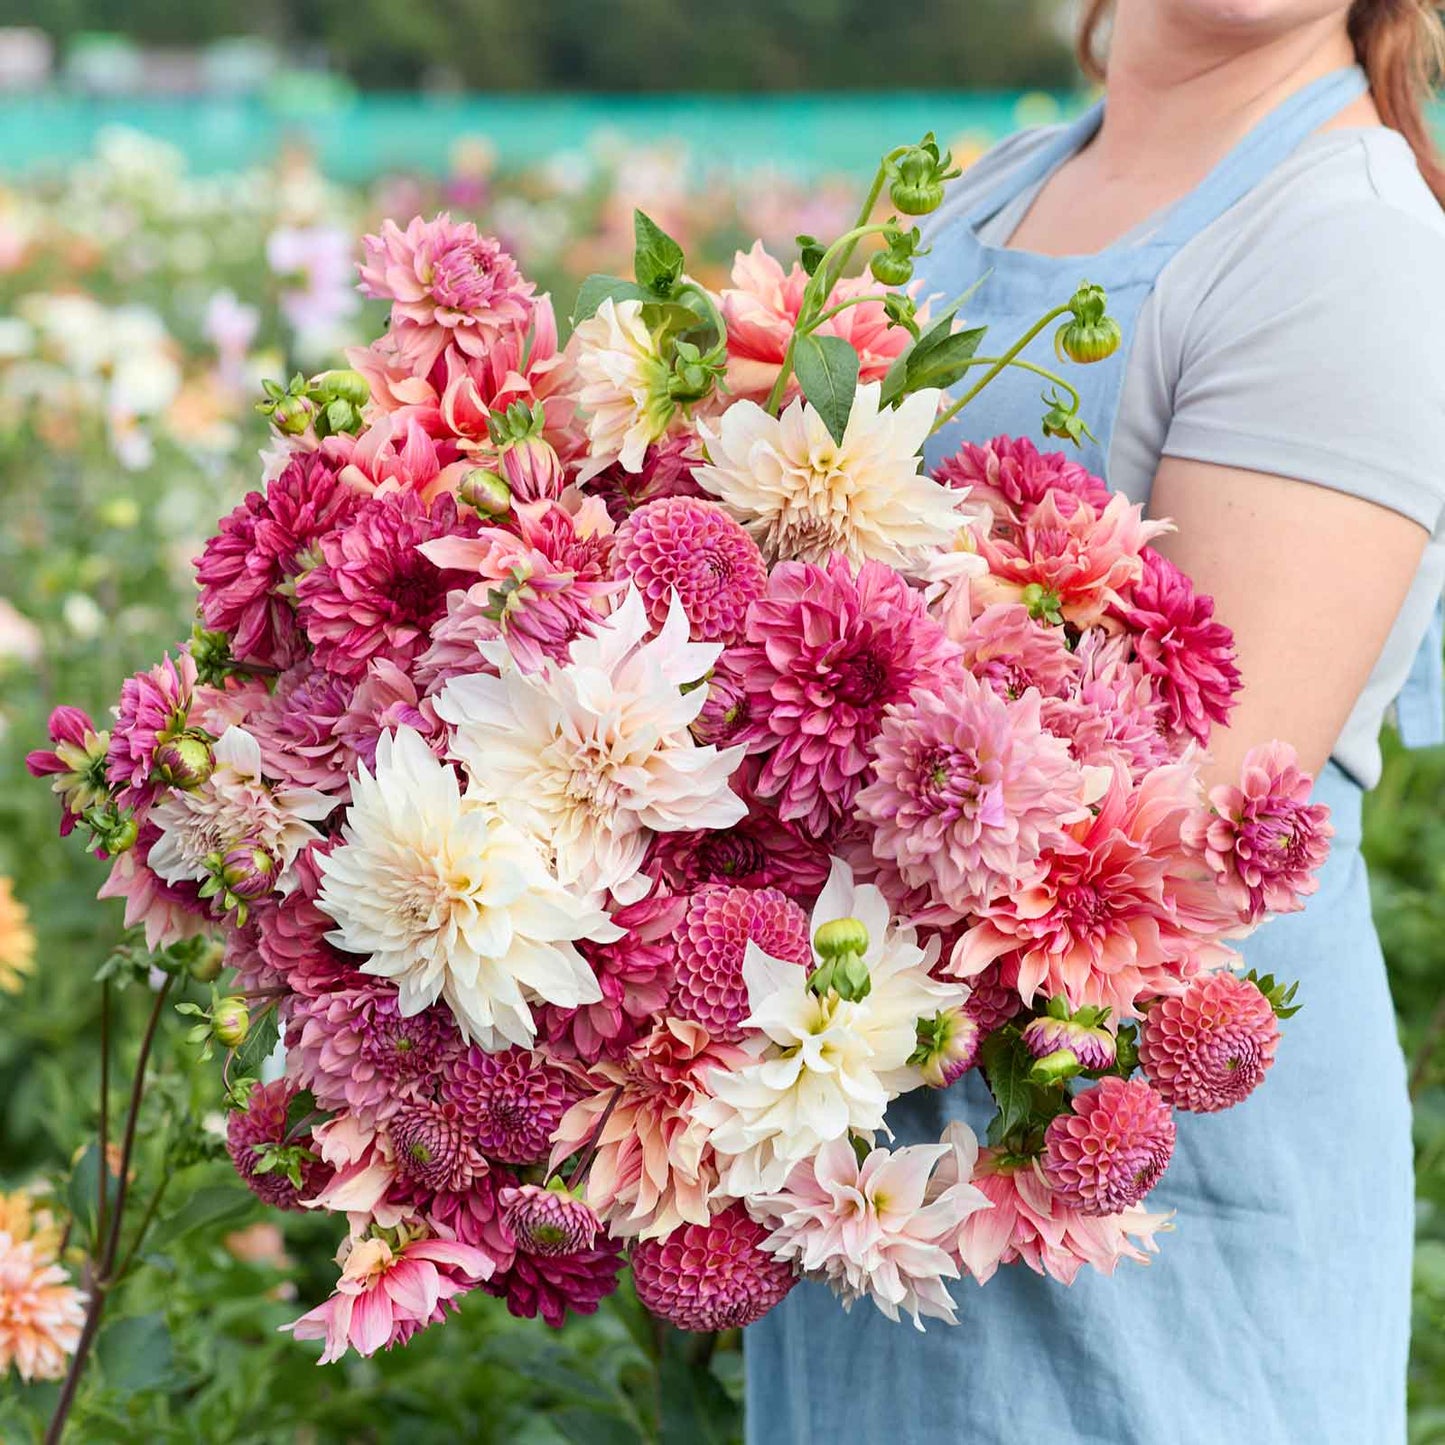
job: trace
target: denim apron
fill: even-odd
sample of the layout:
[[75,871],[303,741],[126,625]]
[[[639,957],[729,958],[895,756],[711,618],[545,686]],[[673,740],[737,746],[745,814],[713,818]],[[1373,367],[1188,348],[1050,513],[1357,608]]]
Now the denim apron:
[[[1332,807],[1337,836],[1318,891],[1304,911],[1270,921],[1243,946],[1247,965],[1300,981],[1301,1013],[1287,1022],[1274,1069],[1253,1098],[1217,1116],[1179,1114],[1175,1156],[1148,1208],[1178,1212],[1150,1268],[1125,1262],[1109,1280],[1085,1268],[1072,1288],[1011,1265],[981,1289],[966,1279],[953,1285],[960,1325],[895,1326],[864,1301],[847,1315],[823,1285],[803,1284],[746,1335],[748,1445],[1007,1445],[1032,1440],[1067,1445],[1211,1445],[1222,1438],[1257,1445],[1402,1445],[1413,1218],[1412,1150],[1405,1073],[1360,851],[1361,789],[1332,762],[1317,781],[1316,797]],[[1269,114],[1143,242],[1059,259],[984,245],[974,229],[1072,156],[1098,129],[1100,106],[1064,130],[1038,157],[934,237],[924,290],[954,296],[987,272],[969,307],[969,324],[988,324],[996,337],[1016,337],[1086,278],[1104,286],[1126,341],[1161,269],[1182,245],[1249,192],[1300,143],[1365,89],[1354,67],[1316,81]],[[1015,372],[1000,378],[936,439],[928,460],[1001,432],[1040,438],[1038,379]],[[993,1104],[975,1072],[944,1093],[923,1089],[895,1102],[888,1117],[901,1143],[934,1141],[950,1118],[962,1118],[982,1135]],[[1084,444],[1079,460],[1103,476],[1123,381],[1124,347],[1105,363],[1067,369],[1097,442]],[[1412,742],[1431,741],[1440,728],[1439,631],[1432,630],[1398,710]],[[1049,364],[1048,336],[1024,356]]]

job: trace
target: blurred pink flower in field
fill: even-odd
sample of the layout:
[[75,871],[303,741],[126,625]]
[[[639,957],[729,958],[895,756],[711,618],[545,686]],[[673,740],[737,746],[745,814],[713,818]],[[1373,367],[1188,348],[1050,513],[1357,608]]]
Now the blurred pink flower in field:
[[339,327],[358,312],[360,303],[352,287],[352,237],[339,227],[321,226],[280,226],[267,238],[266,251],[268,266],[282,282],[280,308],[303,350],[322,348],[334,342]]

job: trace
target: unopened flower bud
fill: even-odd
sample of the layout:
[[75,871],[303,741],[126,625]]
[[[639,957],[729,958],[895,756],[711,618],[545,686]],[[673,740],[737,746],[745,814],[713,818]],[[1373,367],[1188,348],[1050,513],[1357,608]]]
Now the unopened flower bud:
[[890,286],[901,286],[906,284],[913,276],[913,264],[910,256],[898,254],[890,250],[877,252],[870,261],[870,271],[874,278],[882,284]]
[[139,823],[133,814],[127,814],[119,820],[106,836],[104,843],[104,851],[112,857],[127,851],[134,846],[138,839]]
[[214,982],[225,966],[225,949],[219,942],[211,941],[200,949],[188,964],[188,972],[196,981],[204,983]]
[[199,787],[209,779],[214,769],[214,759],[209,741],[193,733],[181,733],[159,744],[155,751],[153,761],[153,776],[159,781],[184,790],[189,790]]
[[234,1049],[244,1042],[249,1032],[249,1013],[245,999],[236,996],[224,997],[216,1006],[211,1016],[211,1033],[218,1043],[227,1048]]
[[458,498],[465,504],[472,507],[484,516],[500,516],[511,508],[511,493],[506,480],[497,473],[483,468],[473,468],[462,480],[458,489]]
[[1082,1071],[1082,1066],[1076,1054],[1070,1049],[1060,1048],[1036,1060],[1030,1071],[1029,1077],[1037,1082],[1048,1084],[1057,1083],[1076,1076]]
[[269,852],[260,844],[248,841],[229,850],[224,856],[219,871],[220,878],[228,893],[238,900],[251,901],[264,896],[275,886],[276,862]]
[[324,372],[312,378],[310,385],[319,395],[328,401],[340,399],[357,408],[365,406],[370,399],[370,388],[365,378],[353,369],[337,369]]
[[1051,1000],[1048,1013],[1030,1020],[1024,1028],[1022,1037],[1027,1050],[1040,1061],[1060,1051],[1067,1050],[1077,1059],[1080,1069],[1092,1071],[1110,1068],[1115,1063],[1117,1048],[1114,1034],[1104,1023],[1104,1010],[1085,1007],[1070,1015],[1065,999]]
[[1038,583],[1029,583],[1023,588],[1020,599],[1034,620],[1058,624],[1063,620],[1061,611],[1062,599],[1057,592]]
[[501,453],[500,462],[501,478],[510,491],[510,496],[524,502],[553,499],[560,496],[566,485],[564,469],[555,448],[542,436],[529,436],[515,442]]
[[917,1047],[908,1062],[919,1069],[925,1082],[935,1088],[946,1088],[977,1062],[984,1036],[978,1022],[961,1008],[949,1008],[929,1018],[919,1018],[917,1025]]
[[846,917],[821,924],[814,936],[813,946],[819,957],[825,960],[834,960],[848,954],[862,955],[867,952],[870,940],[866,927],[858,918]]
[[926,214],[936,209],[943,200],[945,182],[961,173],[952,166],[952,156],[947,152],[941,153],[931,132],[919,145],[908,147],[889,164],[889,195],[893,205],[905,215]]
[[303,434],[311,423],[311,408],[302,397],[289,396],[276,403],[270,414],[273,426],[284,435],[295,436]]

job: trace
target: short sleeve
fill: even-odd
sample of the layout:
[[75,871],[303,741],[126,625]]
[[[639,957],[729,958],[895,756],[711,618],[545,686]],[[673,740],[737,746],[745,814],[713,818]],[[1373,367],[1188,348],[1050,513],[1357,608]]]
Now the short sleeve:
[[1163,454],[1280,475],[1355,495],[1410,517],[1435,534],[1445,514],[1445,229],[1368,193],[1264,211],[1231,236],[1230,246],[1196,277],[1197,289],[1178,328],[1178,373]]

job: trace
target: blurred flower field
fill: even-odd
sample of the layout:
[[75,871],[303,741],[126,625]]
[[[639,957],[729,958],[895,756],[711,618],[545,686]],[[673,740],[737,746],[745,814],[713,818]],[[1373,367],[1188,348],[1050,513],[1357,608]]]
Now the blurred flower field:
[[[97,972],[121,942],[119,907],[90,901],[105,869],[56,837],[53,802],[21,765],[61,698],[102,716],[120,677],[146,664],[184,629],[193,607],[189,566],[213,520],[254,484],[265,426],[253,408],[262,380],[312,368],[379,324],[354,289],[352,238],[385,217],[449,210],[499,235],[566,313],[582,275],[626,267],[637,205],[706,262],[699,280],[718,282],[738,244],[755,235],[785,255],[796,232],[828,233],[845,223],[852,189],[843,178],[802,188],[778,175],[714,176],[677,151],[572,153],[520,174],[498,171],[481,142],[459,144],[444,181],[393,174],[363,190],[330,184],[299,151],[258,170],[192,177],[176,152],[136,133],[104,133],[93,156],[58,179],[0,187],[0,1194],[64,1172],[95,1125]],[[125,1283],[98,1344],[98,1368],[73,1415],[76,1440],[155,1442],[507,1441],[525,1444],[740,1440],[738,1341],[660,1336],[626,1297],[556,1334],[477,1293],[451,1329],[430,1332],[407,1350],[317,1371],[312,1350],[275,1331],[297,1312],[292,1290],[320,1298],[335,1274],[325,1221],[263,1214],[234,1176],[213,1133],[180,1122],[220,1110],[220,1078],[176,1066],[186,1046],[167,1047],[140,1138],[149,1177],[168,1177],[141,1270]],[[1407,755],[1391,746],[1385,779],[1368,806],[1367,849],[1416,1095],[1420,1178],[1412,1442],[1445,1442],[1445,810],[1445,750]],[[13,1386],[0,1389],[0,1441],[35,1439],[57,1386]],[[148,1003],[134,987],[118,995],[122,1051],[132,1048]],[[96,1209],[92,1187],[59,1203],[61,1213]]]

